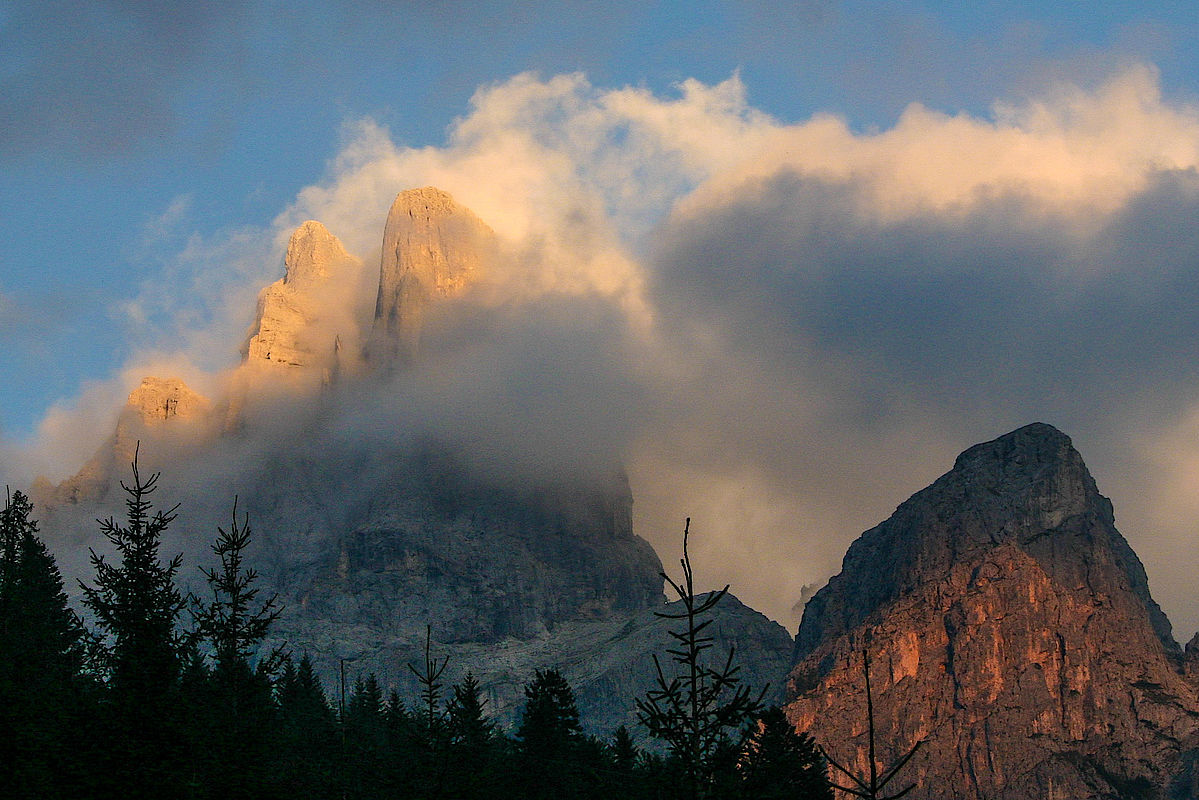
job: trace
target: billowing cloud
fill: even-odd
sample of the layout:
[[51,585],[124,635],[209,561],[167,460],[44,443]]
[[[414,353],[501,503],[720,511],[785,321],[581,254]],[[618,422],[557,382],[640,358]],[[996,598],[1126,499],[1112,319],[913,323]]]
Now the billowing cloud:
[[1056,86],[1027,104],[998,107],[987,117],[910,107],[889,130],[858,132],[831,114],[788,125],[752,108],[739,77],[711,86],[687,80],[668,98],[640,89],[598,89],[580,75],[522,76],[480,89],[442,147],[405,147],[369,119],[348,124],[325,177],[302,191],[268,231],[242,230],[215,241],[194,240],[132,306],[144,323],[146,352],[216,373],[233,364],[259,288],[278,276],[284,238],[303,219],[318,218],[373,270],[387,208],[399,189],[435,184],[475,211],[501,238],[504,254],[481,287],[445,308],[429,329],[428,365],[338,419],[331,435],[351,437],[414,429],[459,443],[485,468],[517,463],[524,472],[621,459],[631,472],[638,530],[673,564],[684,516],[692,516],[699,576],[709,585],[730,581],[741,598],[786,622],[803,586],[829,577],[850,541],[947,468],[959,450],[1039,418],[1070,433],[1115,506],[1121,528],[1147,562],[1152,587],[1183,635],[1199,625],[1188,582],[1199,568],[1189,479],[1199,461],[1193,398],[1199,385],[1199,237],[1189,223],[1199,211],[1199,111],[1162,99],[1154,70],[1137,66],[1090,90]]

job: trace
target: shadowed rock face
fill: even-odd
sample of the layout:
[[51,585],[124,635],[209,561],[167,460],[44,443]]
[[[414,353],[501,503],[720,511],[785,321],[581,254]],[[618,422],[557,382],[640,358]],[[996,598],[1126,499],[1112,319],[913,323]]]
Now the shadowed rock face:
[[[487,713],[505,727],[515,727],[525,700],[523,689],[537,669],[556,668],[562,672],[575,692],[583,726],[589,732],[607,738],[622,724],[636,737],[645,741],[645,731],[637,724],[635,700],[656,685],[652,655],[662,658],[668,674],[673,666],[664,653],[676,644],[669,632],[677,623],[654,616],[661,608],[660,597],[653,607],[619,614],[566,619],[535,636],[505,638],[487,642],[469,641],[445,642],[434,629],[433,654],[450,662],[443,679],[448,687],[470,672],[479,680],[487,700]],[[319,671],[330,677],[336,675],[341,657],[346,659],[348,675],[374,672],[384,686],[395,686],[403,697],[416,697],[420,689],[407,664],[423,664],[424,631],[414,634],[382,633],[378,629],[338,627],[322,622],[301,628],[305,648]],[[783,627],[728,595],[715,608],[709,632],[717,639],[713,658],[724,658],[728,647],[734,647],[741,681],[758,690],[769,686],[768,701],[781,702],[783,687],[778,677],[785,673],[792,640]],[[295,646],[290,620],[284,620],[277,634]]]
[[249,494],[246,507],[261,524],[265,576],[290,599],[286,621],[300,631],[313,620],[342,629],[347,640],[356,638],[355,626],[369,628],[381,636],[418,639],[430,624],[440,642],[486,642],[543,635],[564,621],[621,617],[661,601],[660,562],[649,544],[632,533],[630,491],[622,474],[609,479],[515,488],[478,479],[446,452],[429,449],[415,454],[362,454],[347,473],[334,476],[320,463],[279,460]]
[[1188,769],[1199,732],[1199,697],[1193,684],[1181,674],[1182,659],[1165,616],[1150,597],[1143,567],[1114,525],[1111,503],[1101,495],[1069,438],[1047,425],[1034,424],[963,452],[950,472],[900,506],[889,520],[862,535],[848,550],[841,572],[808,603],[799,632],[788,690],[788,714],[800,729],[809,731],[840,760],[868,773],[861,650],[869,650],[882,762],[892,761],[921,739],[925,745],[905,770],[906,782],[918,782],[917,797],[989,798],[1188,797]]

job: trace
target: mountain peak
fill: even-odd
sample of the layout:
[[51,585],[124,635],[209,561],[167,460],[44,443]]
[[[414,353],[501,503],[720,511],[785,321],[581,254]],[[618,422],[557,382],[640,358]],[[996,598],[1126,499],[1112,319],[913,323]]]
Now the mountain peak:
[[398,193],[392,207],[393,214],[397,209],[414,216],[421,213],[431,216],[435,215],[449,216],[459,212],[460,208],[449,193],[432,186],[426,186],[418,188],[408,189]]
[[405,190],[398,194],[388,214],[381,253],[378,290],[369,356],[382,364],[410,361],[415,355],[424,310],[431,301],[461,295],[481,271],[495,245],[495,233],[470,210],[457,204],[449,193],[433,187]]
[[1111,502],[1099,493],[1095,481],[1068,436],[1049,425],[1036,422],[965,450],[956,460],[953,469],[901,504],[889,519],[861,535],[847,550],[842,569],[808,604],[797,640],[797,653],[805,653],[830,632],[829,625],[841,630],[850,628],[922,584],[944,579],[955,567],[1007,542],[1028,553],[1053,577],[1068,584],[1086,583],[1095,563],[1110,563],[1114,570],[1110,580],[1119,581],[1140,598],[1163,645],[1176,650],[1168,621],[1150,596],[1143,566],[1115,526]]
[[800,728],[850,751],[832,755],[861,766],[867,749],[854,721],[861,718],[861,651],[872,652],[879,728],[900,753],[922,739],[927,743],[909,768],[924,797],[937,798],[1121,797],[1120,785],[1154,784],[1179,768],[1179,740],[1199,734],[1199,697],[1180,672],[1183,660],[1166,618],[1150,595],[1143,565],[1115,527],[1111,503],[1103,497],[1069,437],[1049,425],[1037,422],[963,451],[950,471],[900,505],[890,518],[865,533],[849,547],[840,572],[808,602],[801,622],[790,683],[789,716]]
[[301,224],[290,237],[285,257],[285,270],[284,283],[300,286],[316,283],[327,279],[336,272],[339,265],[352,258],[339,240],[320,221],[308,220]]
[[1010,477],[1020,472],[1034,473],[1049,469],[1062,468],[1087,471],[1081,457],[1075,449],[1070,437],[1047,423],[1035,422],[1012,431],[993,440],[975,445],[962,452],[955,461],[954,471],[995,472],[997,468],[1004,476]]
[[164,379],[148,375],[130,394],[127,400],[125,413],[131,415],[142,423],[148,426],[163,424],[173,419],[188,420],[197,418],[210,410],[210,403],[206,398],[190,389],[181,379],[172,377]]
[[243,349],[245,363],[293,367],[317,366],[327,371],[334,359],[337,336],[352,334],[353,320],[346,318],[351,302],[350,296],[357,284],[361,261],[348,253],[339,239],[318,221],[310,220],[300,225],[290,237],[284,260],[285,276],[263,289],[259,296],[256,317]]

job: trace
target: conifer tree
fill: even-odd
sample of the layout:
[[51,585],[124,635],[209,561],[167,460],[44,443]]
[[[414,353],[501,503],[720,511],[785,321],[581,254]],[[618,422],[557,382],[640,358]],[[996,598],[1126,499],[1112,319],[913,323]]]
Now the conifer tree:
[[533,679],[525,688],[526,702],[515,734],[518,743],[521,796],[532,798],[581,797],[588,778],[586,769],[595,765],[587,763],[593,755],[587,748],[573,691],[560,672],[553,668],[536,671]]
[[258,604],[257,571],[245,566],[245,552],[252,539],[248,516],[238,519],[236,497],[229,529],[220,528],[212,549],[219,561],[219,569],[201,568],[212,594],[208,602],[193,598],[195,637],[209,649],[214,661],[210,682],[209,705],[204,714],[192,717],[195,722],[206,720],[212,727],[196,745],[211,754],[213,768],[209,789],[218,796],[231,797],[260,794],[270,779],[268,763],[272,757],[278,720],[271,687],[283,653],[278,648],[263,658],[258,658],[260,646],[280,612],[274,596]]
[[631,775],[635,770],[641,754],[639,749],[634,742],[626,726],[622,725],[615,731],[611,748],[612,761],[617,770],[622,773]]
[[708,614],[726,594],[730,586],[704,595],[697,594],[694,587],[694,574],[688,553],[689,517],[684,529],[681,583],[661,573],[681,601],[682,609],[676,612],[655,612],[655,616],[682,622],[680,630],[669,632],[676,645],[667,651],[677,668],[669,679],[657,655],[653,657],[656,670],[656,686],[636,701],[639,720],[653,736],[665,741],[674,766],[682,772],[683,794],[691,800],[715,795],[721,771],[728,772],[748,733],[748,727],[761,709],[766,687],[757,695],[741,683],[731,646],[724,661],[708,661],[708,651],[714,647],[714,639],[707,630],[713,621]]
[[449,795],[467,800],[494,796],[498,771],[499,743],[495,725],[485,714],[485,704],[479,682],[469,671],[461,683],[453,687],[452,694],[446,708],[447,731],[449,736],[449,762],[446,780],[446,790]]
[[305,653],[297,666],[290,657],[284,658],[276,694],[280,717],[278,769],[278,783],[282,795],[289,798],[325,798],[335,796],[334,764],[339,752],[336,719],[309,657]]
[[28,498],[18,491],[7,498],[0,514],[0,786],[6,786],[13,797],[55,797],[81,793],[85,776],[80,768],[83,728],[91,715],[86,703],[91,697],[83,680],[82,625],[68,607],[58,566],[39,537]]
[[418,762],[418,793],[430,797],[442,797],[445,789],[445,783],[448,766],[448,735],[445,712],[441,705],[444,688],[441,679],[449,663],[448,657],[438,658],[432,654],[431,626],[426,626],[426,636],[423,667],[419,669],[409,663],[409,670],[413,673],[421,687],[420,695],[423,708],[415,717],[415,749]]
[[382,796],[386,778],[387,744],[385,709],[382,690],[375,675],[371,673],[364,678],[360,676],[356,679],[342,724],[345,733],[346,749],[343,765],[343,784],[350,796],[364,798]]
[[91,561],[95,572],[94,585],[81,584],[84,604],[93,615],[104,642],[109,685],[118,703],[148,709],[161,703],[179,675],[185,640],[179,628],[180,616],[187,602],[175,582],[182,562],[181,554],[164,563],[159,556],[162,535],[176,517],[177,506],[165,511],[154,509],[150,496],[156,491],[160,472],[143,479],[135,456],[131,465],[133,484],[120,483],[126,494],[127,522],[119,525],[112,516],[100,522],[102,533],[115,549],[119,562],[115,564],[91,549]]
[[606,796],[618,796],[632,800],[651,797],[646,756],[635,743],[627,727],[621,724],[615,731],[611,742],[607,748],[607,768],[603,777]]
[[126,521],[121,525],[111,517],[100,522],[102,532],[116,551],[116,564],[92,550],[91,559],[95,574],[93,586],[82,584],[84,605],[94,618],[107,686],[109,736],[104,740],[111,742],[107,763],[100,766],[99,773],[130,796],[168,796],[180,794],[187,770],[183,765],[181,716],[175,693],[186,653],[186,638],[180,628],[180,616],[187,602],[175,582],[182,560],[181,554],[163,563],[159,554],[162,536],[175,518],[175,509],[155,511],[151,497],[157,487],[159,472],[143,479],[134,453],[131,484],[120,483],[126,494]]
[[908,752],[880,774],[879,764],[876,758],[876,736],[870,676],[871,670],[869,651],[862,650],[863,673],[866,704],[867,752],[868,774],[860,776],[840,764],[825,750],[820,751],[839,776],[850,778],[851,785],[832,783],[834,788],[846,794],[866,800],[898,800],[916,788],[916,784],[911,784],[893,794],[884,794],[887,787],[918,751],[924,740],[918,740]]
[[[213,650],[218,671],[242,665],[252,665],[262,642],[282,610],[278,605],[276,594],[255,607],[259,589],[255,585],[258,575],[256,570],[244,566],[245,552],[250,543],[252,534],[247,514],[239,523],[235,496],[230,529],[218,528],[218,536],[211,548],[220,561],[220,569],[200,568],[208,582],[213,597],[206,603],[197,602],[194,612],[197,633],[208,641]],[[278,649],[259,662],[261,671],[269,675],[274,672],[283,654]]]
[[469,670],[466,676],[461,683],[453,687],[451,700],[447,703],[447,723],[451,743],[463,751],[476,751],[486,746],[495,737],[495,724],[488,719],[484,711],[485,702],[482,696],[480,684]]
[[573,691],[559,670],[552,669],[536,670],[534,678],[525,688],[526,702],[517,731],[517,737],[526,751],[536,754],[552,754],[566,751],[583,737],[579,716]]
[[763,800],[833,800],[833,791],[828,779],[825,763],[813,739],[807,735],[798,733],[779,707],[771,707],[762,714],[757,727],[747,743],[740,765],[744,796],[759,798]]

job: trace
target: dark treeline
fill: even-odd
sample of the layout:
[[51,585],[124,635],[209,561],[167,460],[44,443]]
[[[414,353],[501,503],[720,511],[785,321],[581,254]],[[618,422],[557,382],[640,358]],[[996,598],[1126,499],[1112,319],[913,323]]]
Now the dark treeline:
[[671,584],[683,602],[673,647],[657,663],[657,687],[638,702],[640,723],[661,747],[642,749],[623,726],[605,740],[584,734],[572,689],[556,669],[538,670],[525,686],[525,704],[513,731],[502,730],[489,717],[479,684],[471,674],[453,687],[440,682],[446,665],[427,647],[425,664],[411,666],[422,686],[420,697],[402,698],[369,675],[356,679],[343,707],[332,706],[309,658],[261,648],[279,610],[273,597],[259,597],[255,572],[243,562],[251,531],[245,517],[219,530],[213,548],[219,566],[203,572],[209,590],[198,598],[179,589],[180,558],[164,559],[159,551],[162,533],[174,520],[174,510],[156,510],[151,500],[158,476],[141,477],[134,462],[124,518],[100,521],[113,556],[92,555],[94,578],[82,586],[86,623],[68,607],[60,573],[40,537],[29,500],[19,492],[7,497],[0,521],[0,796],[18,798],[738,798],[832,798],[824,763],[811,738],[797,734],[779,709],[762,708],[761,697],[740,684],[733,658],[706,659],[713,644],[704,614],[724,593],[696,596],[684,537],[683,581]]

